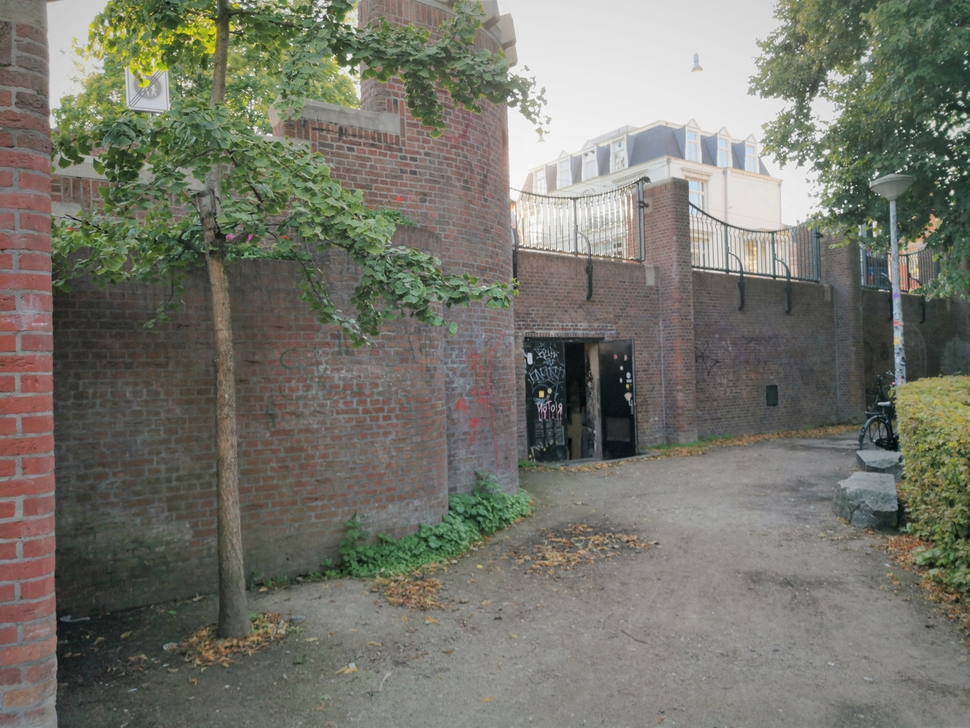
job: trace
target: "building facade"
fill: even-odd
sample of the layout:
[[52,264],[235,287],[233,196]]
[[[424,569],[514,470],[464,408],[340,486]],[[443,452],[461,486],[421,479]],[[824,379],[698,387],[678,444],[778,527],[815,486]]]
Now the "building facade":
[[723,221],[742,228],[775,230],[782,227],[781,210],[781,180],[770,176],[760,156],[760,147],[753,135],[743,139],[733,137],[725,127],[714,133],[703,131],[692,118],[683,126],[660,120],[643,127],[625,126],[587,141],[580,150],[571,153],[563,151],[558,158],[532,170],[523,184],[523,191],[539,194],[577,196],[619,188],[645,176],[654,183],[673,178],[688,180],[691,202],[702,210]]

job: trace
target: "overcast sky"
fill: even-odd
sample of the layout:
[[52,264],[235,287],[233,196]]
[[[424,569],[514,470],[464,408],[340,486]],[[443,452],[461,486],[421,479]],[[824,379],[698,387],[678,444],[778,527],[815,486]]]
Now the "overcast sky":
[[[539,143],[534,129],[516,113],[510,115],[511,186],[519,187],[529,169],[558,157],[561,151],[578,152],[586,140],[625,125],[643,126],[661,118],[681,125],[693,117],[704,131],[715,132],[724,126],[735,138],[762,137],[762,126],[778,112],[780,104],[748,95],[748,79],[755,73],[756,41],[767,36],[777,24],[772,15],[774,0],[692,0],[688,2],[654,0],[498,0],[502,13],[511,13],[515,22],[520,73],[525,65],[546,89],[551,126],[544,143]],[[104,5],[106,0],[63,0],[48,5],[50,30],[52,103],[77,89],[72,84],[71,38],[85,38],[87,26]],[[783,179],[783,220],[790,225],[805,218],[813,204],[804,170],[782,169],[772,160],[765,159],[770,174]],[[699,53],[703,72],[691,73],[694,52]]]

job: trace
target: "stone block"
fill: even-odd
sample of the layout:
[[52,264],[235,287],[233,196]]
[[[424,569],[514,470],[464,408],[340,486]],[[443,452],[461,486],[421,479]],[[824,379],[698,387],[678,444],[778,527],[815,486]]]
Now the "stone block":
[[835,513],[856,527],[884,530],[895,528],[898,522],[898,503],[895,480],[892,474],[865,472],[855,472],[847,479],[839,482],[835,492],[834,505]]
[[874,450],[857,450],[857,465],[861,471],[873,473],[885,473],[893,475],[897,483],[902,479],[902,453],[878,449]]

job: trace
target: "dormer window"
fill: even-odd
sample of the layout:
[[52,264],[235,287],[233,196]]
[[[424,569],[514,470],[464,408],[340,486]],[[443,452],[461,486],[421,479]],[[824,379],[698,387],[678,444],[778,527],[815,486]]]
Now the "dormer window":
[[546,194],[547,192],[546,172],[545,167],[541,167],[533,172],[533,181],[532,190],[534,194]]
[[599,173],[596,148],[583,152],[583,168],[582,179],[585,181],[597,177]]
[[720,167],[725,168],[730,166],[729,161],[729,143],[727,138],[718,137],[717,142],[717,166]]
[[749,172],[757,172],[758,163],[757,160],[757,150],[755,144],[749,142],[745,144],[745,170]]
[[611,171],[614,172],[627,168],[627,163],[626,140],[622,139],[613,142],[611,146]]
[[561,189],[572,184],[571,173],[571,161],[568,157],[558,161],[557,176],[557,189]]
[[697,131],[691,130],[688,129],[686,133],[686,143],[685,156],[688,161],[699,162],[701,161],[700,156],[699,135]]

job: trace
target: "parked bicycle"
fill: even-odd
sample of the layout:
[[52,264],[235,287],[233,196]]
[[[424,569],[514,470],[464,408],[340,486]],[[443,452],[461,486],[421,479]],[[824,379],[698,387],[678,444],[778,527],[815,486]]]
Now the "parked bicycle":
[[884,381],[892,382],[893,372],[888,372],[877,377],[877,383],[875,388],[867,391],[867,419],[859,434],[859,449],[868,449],[879,448],[896,452],[899,448],[899,438],[894,429],[894,423],[896,416],[894,397],[891,393],[887,395],[884,385]]

